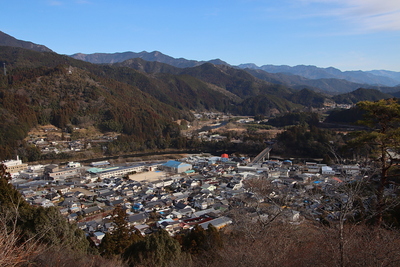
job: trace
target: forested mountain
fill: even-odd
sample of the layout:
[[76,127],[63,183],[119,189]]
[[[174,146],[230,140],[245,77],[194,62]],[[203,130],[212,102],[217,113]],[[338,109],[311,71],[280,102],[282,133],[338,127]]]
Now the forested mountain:
[[392,98],[393,96],[374,89],[368,89],[360,88],[356,90],[349,93],[334,96],[332,99],[337,103],[340,104],[355,104],[360,101],[376,101],[378,100]]
[[[297,89],[306,87],[312,89],[318,88],[324,91],[338,93],[349,92],[361,87],[380,86],[395,86],[400,84],[400,73],[396,72],[382,70],[366,71],[345,71],[343,72],[338,69],[332,67],[326,68],[321,68],[314,66],[309,66],[301,65],[292,67],[284,65],[280,66],[272,65],[264,65],[259,67],[254,64],[251,63],[247,64],[241,64],[236,68],[246,69],[258,78],[274,83],[282,84]],[[182,58],[174,58],[157,51],[149,52],[144,51],[139,53],[132,52],[114,53],[102,53],[86,54],[78,53],[70,56],[76,59],[98,64],[105,63],[119,63],[131,59],[139,58],[147,61],[158,62],[181,68],[186,68],[199,66],[205,63],[211,63],[217,65],[222,65],[234,67],[219,59],[204,61],[189,60]],[[262,70],[270,74],[278,74],[278,76],[272,75],[269,77],[265,74],[261,74],[256,70]]]
[[125,66],[149,73],[156,77],[160,77],[159,73],[166,73],[181,76],[189,76],[202,81],[208,84],[212,84],[214,89],[224,93],[227,96],[236,100],[240,99],[242,100],[249,97],[254,97],[260,95],[271,95],[275,96],[275,99],[289,97],[294,91],[282,85],[272,83],[261,80],[246,72],[246,71],[234,68],[224,65],[216,65],[211,63],[207,63],[191,68],[178,68],[158,62],[147,62],[140,59],[131,59],[124,62],[115,64],[115,66]]
[[[347,71],[343,72],[333,67],[325,68],[321,68],[314,66],[309,66],[301,65],[292,67],[284,65],[280,66],[272,65],[264,65],[259,67],[254,64],[250,63],[248,64],[241,64],[237,67],[243,69],[264,70],[265,72],[272,73],[286,74],[287,79],[292,80],[291,75],[295,75],[314,80],[317,79],[339,79],[358,84],[382,85],[389,86],[394,86],[400,84],[400,72],[380,71],[375,70],[366,72],[362,71]],[[122,62],[129,59],[140,58],[149,61],[154,61],[164,63],[181,68],[193,67],[201,65],[207,62],[217,65],[229,65],[229,64],[218,59],[207,61],[188,60],[183,58],[174,58],[157,51],[149,52],[144,51],[137,53],[133,52],[111,53],[102,53],[86,54],[78,53],[70,56],[71,57],[93,63],[113,63]],[[328,91],[337,91],[332,89]],[[352,90],[356,89],[353,86]]]
[[[25,137],[28,130],[38,124],[46,124],[51,123],[63,129],[69,125],[92,125],[104,131],[113,131],[123,133],[132,137],[132,142],[142,143],[146,140],[161,140],[168,135],[170,139],[179,134],[179,129],[173,121],[180,118],[191,119],[191,114],[186,110],[179,109],[163,103],[136,87],[112,78],[107,73],[108,69],[104,66],[95,65],[52,53],[38,52],[17,48],[3,47],[0,51],[0,62],[6,62],[8,67],[8,76],[0,75],[0,118],[2,122],[0,129],[0,149],[4,157],[11,157],[13,153],[12,149]],[[136,77],[132,76],[132,79],[145,79],[144,75],[136,72]]]
[[318,107],[323,107],[325,102],[329,101],[329,97],[311,90],[307,89],[303,89],[295,92],[289,96],[289,100],[295,103],[300,104],[305,106]]

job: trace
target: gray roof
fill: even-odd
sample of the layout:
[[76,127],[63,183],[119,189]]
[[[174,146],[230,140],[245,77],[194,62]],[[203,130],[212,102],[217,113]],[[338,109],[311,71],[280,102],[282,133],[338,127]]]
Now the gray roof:
[[149,217],[148,213],[144,212],[136,214],[133,215],[130,215],[128,218],[128,222],[130,223],[139,222],[145,220],[147,220]]
[[232,221],[229,217],[222,216],[222,217],[217,218],[210,221],[209,221],[199,224],[200,227],[201,225],[203,229],[207,229],[209,224],[211,224],[215,227],[217,228],[222,227],[233,222]]

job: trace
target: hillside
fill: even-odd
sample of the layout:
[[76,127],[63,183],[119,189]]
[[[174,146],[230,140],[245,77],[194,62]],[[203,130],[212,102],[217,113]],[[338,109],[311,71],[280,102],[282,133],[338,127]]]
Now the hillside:
[[290,94],[289,100],[295,103],[300,104],[306,106],[316,107],[320,108],[323,107],[325,102],[330,101],[330,98],[326,96],[311,90],[307,89],[302,89],[302,90],[295,92],[291,95]]
[[393,96],[374,89],[368,89],[360,88],[356,90],[349,93],[334,96],[332,99],[337,103],[340,104],[355,104],[360,101],[376,101],[378,100],[392,98]]
[[[37,124],[46,124],[50,123],[62,129],[70,125],[85,127],[92,125],[104,131],[113,131],[132,136],[132,141],[140,143],[146,140],[161,140],[167,135],[171,138],[176,137],[179,131],[173,120],[184,118],[191,120],[191,115],[188,110],[182,110],[163,103],[134,86],[113,79],[108,76],[103,67],[86,63],[52,53],[37,52],[16,48],[6,47],[0,51],[0,61],[7,62],[9,75],[0,77],[0,118],[3,122],[0,129],[1,133],[0,147],[2,154],[2,158],[13,157],[13,148],[25,137],[28,130]],[[96,75],[100,72],[104,75]],[[139,79],[142,74],[138,74]]]
[[[115,66],[124,66],[149,73],[154,77],[165,79],[168,77],[176,77],[173,79],[182,79],[182,77],[193,82],[198,79],[197,84],[206,83],[208,87],[221,93],[225,96],[224,104],[219,106],[218,110],[223,111],[229,111],[235,114],[242,115],[254,115],[261,114],[265,115],[274,114],[285,112],[300,108],[294,97],[295,102],[289,99],[293,92],[283,85],[267,82],[257,78],[245,71],[224,65],[215,65],[211,63],[207,63],[191,68],[178,68],[159,62],[147,62],[141,59],[131,59],[120,63],[112,64]],[[198,101],[205,103],[212,103],[217,100],[208,101],[204,101],[204,97]],[[236,106],[228,105],[234,102]]]
[[34,44],[34,43],[26,41],[19,40],[1,31],[0,32],[0,46],[5,46],[18,47],[27,49],[40,52],[53,52],[52,50],[43,45]]
[[[308,88],[314,90],[320,90],[333,93],[342,93],[349,92],[358,88],[363,87],[378,89],[379,86],[396,86],[400,84],[400,73],[382,70],[378,71],[345,71],[343,72],[338,69],[332,67],[328,68],[321,68],[314,66],[309,66],[301,65],[292,67],[284,65],[280,66],[274,65],[264,65],[259,67],[254,64],[250,63],[248,64],[241,64],[234,68],[245,69],[256,77],[269,82],[281,84],[296,89]],[[215,65],[221,65],[234,67],[219,59],[204,61],[189,60],[182,58],[174,58],[157,51],[149,52],[144,51],[137,53],[133,52],[113,53],[102,53],[86,54],[78,53],[70,56],[76,59],[98,64],[107,63],[121,63],[127,60],[134,59],[142,59],[147,61],[163,63],[180,68],[187,68],[199,66],[205,63],[211,63]],[[261,73],[260,71],[265,72],[269,74]],[[125,62],[124,64],[131,64]]]
[[[244,99],[257,96],[261,94],[266,95],[271,95],[275,96],[275,99],[289,97],[293,92],[285,86],[264,81],[257,78],[243,70],[238,69],[223,65],[217,65],[210,63],[205,63],[199,66],[188,68],[177,68],[163,63],[155,62],[149,62],[139,59],[131,59],[121,63],[113,64],[116,66],[124,66],[149,73],[156,77],[166,77],[159,73],[190,77],[200,80],[207,84],[212,84],[214,89],[216,89],[237,102]],[[240,110],[239,108],[239,113],[242,114]]]

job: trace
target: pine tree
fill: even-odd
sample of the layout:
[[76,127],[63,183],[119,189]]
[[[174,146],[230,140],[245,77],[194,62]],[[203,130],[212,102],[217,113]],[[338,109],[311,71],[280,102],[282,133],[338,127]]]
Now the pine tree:
[[75,225],[69,223],[61,214],[57,208],[53,207],[46,208],[40,207],[33,207],[26,202],[18,191],[9,183],[10,175],[7,173],[4,165],[0,165],[0,210],[2,213],[7,212],[12,212],[17,219],[16,224],[21,240],[28,240],[33,239],[45,244],[56,247],[61,247],[78,251],[86,252],[90,251],[89,243],[86,239],[84,232]]
[[170,236],[167,231],[160,229],[157,232],[145,237],[143,240],[133,244],[125,251],[124,258],[129,262],[130,266],[158,266],[162,267],[167,266],[190,266],[191,260],[190,256],[182,251],[179,242]]
[[142,238],[141,234],[134,230],[133,227],[130,227],[126,219],[126,212],[121,206],[117,206],[113,212],[113,218],[114,230],[111,232],[106,234],[102,241],[100,245],[100,253],[104,256],[110,258],[117,255],[121,255],[130,245],[141,240]]
[[369,155],[368,155],[377,168],[379,177],[375,194],[377,200],[375,222],[378,227],[383,223],[383,215],[387,206],[385,202],[384,193],[386,187],[394,181],[391,179],[398,177],[397,171],[399,171],[399,166],[400,136],[400,103],[395,99],[387,99],[374,102],[368,101],[359,102],[357,105],[361,110],[365,111],[364,118],[360,123],[368,127],[370,130],[359,132],[351,142],[356,145],[367,146],[369,150]]

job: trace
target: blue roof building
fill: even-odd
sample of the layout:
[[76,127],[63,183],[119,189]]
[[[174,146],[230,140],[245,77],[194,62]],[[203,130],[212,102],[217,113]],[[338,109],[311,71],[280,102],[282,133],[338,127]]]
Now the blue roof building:
[[163,170],[172,172],[177,173],[181,173],[192,169],[192,165],[190,164],[185,163],[177,161],[171,160],[161,165],[161,167]]

